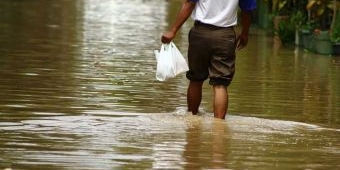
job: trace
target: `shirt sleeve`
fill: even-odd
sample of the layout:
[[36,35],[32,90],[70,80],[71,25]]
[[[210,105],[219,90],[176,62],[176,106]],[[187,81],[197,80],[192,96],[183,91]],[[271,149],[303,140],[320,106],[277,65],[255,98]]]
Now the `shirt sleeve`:
[[239,6],[241,9],[242,10],[247,11],[251,11],[255,9],[256,9],[256,0],[239,0]]

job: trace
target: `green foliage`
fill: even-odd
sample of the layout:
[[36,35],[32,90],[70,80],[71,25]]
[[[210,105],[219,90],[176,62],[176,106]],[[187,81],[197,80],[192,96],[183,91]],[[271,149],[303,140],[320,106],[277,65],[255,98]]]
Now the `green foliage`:
[[272,6],[271,10],[273,15],[289,15],[293,12],[301,11],[302,12],[307,13],[306,9],[306,5],[308,2],[308,0],[264,0],[268,2],[269,2]]
[[302,24],[300,28],[299,29],[301,32],[306,33],[312,33],[313,31],[317,26],[315,25],[317,25],[312,19],[311,21],[307,21],[303,23]]
[[329,30],[331,26],[331,15],[333,12],[333,1],[335,0],[309,0],[307,5],[306,6],[307,10],[310,11],[310,19],[314,21],[317,25],[318,28],[322,30]]
[[305,22],[306,24],[307,18],[306,14],[301,11],[297,11],[291,15],[290,20],[292,25],[296,25],[296,26],[299,30],[304,24]]
[[[308,2],[308,0],[265,0],[268,1],[272,6],[272,12],[270,16],[274,20],[274,34],[278,36],[283,44],[290,44],[294,42],[295,38],[295,31],[298,30],[304,29],[308,29],[309,32],[311,32],[311,24],[307,22],[308,17],[307,9],[306,11],[306,6]],[[288,20],[284,20],[280,21],[278,25],[275,24],[276,23],[275,18],[278,16],[287,16]],[[308,23],[308,25],[305,24]]]
[[294,42],[295,37],[295,33],[296,27],[292,24],[288,22],[290,21],[283,21],[279,23],[279,26],[277,30],[275,30],[275,34],[278,35],[283,45],[284,44],[290,44]]

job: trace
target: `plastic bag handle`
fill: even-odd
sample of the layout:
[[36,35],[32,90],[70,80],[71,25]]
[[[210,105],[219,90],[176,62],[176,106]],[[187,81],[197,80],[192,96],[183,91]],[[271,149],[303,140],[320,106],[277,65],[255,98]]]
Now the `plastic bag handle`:
[[165,51],[169,49],[169,45],[171,45],[169,43],[166,43],[162,44],[161,48],[162,46],[161,50]]

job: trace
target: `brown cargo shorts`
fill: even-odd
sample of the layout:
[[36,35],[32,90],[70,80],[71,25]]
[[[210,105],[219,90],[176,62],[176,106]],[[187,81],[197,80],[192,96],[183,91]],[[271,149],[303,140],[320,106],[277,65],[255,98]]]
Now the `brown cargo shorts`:
[[236,35],[233,27],[226,27],[228,28],[214,26],[201,23],[196,21],[194,25],[190,30],[189,35],[188,60],[189,70],[186,74],[187,78],[192,81],[203,81],[209,78],[209,84],[214,85],[224,85],[228,86],[231,82],[233,78],[235,71],[235,57],[236,39]]

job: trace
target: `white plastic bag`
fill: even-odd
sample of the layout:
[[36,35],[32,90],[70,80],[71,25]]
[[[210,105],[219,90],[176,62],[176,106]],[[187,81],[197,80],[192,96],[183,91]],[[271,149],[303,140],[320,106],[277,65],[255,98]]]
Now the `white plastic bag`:
[[162,44],[160,51],[156,50],[155,49],[155,54],[157,62],[156,79],[160,81],[165,81],[176,76],[181,73],[188,71],[188,66],[186,60],[178,49],[173,42],[168,43],[170,44]]

